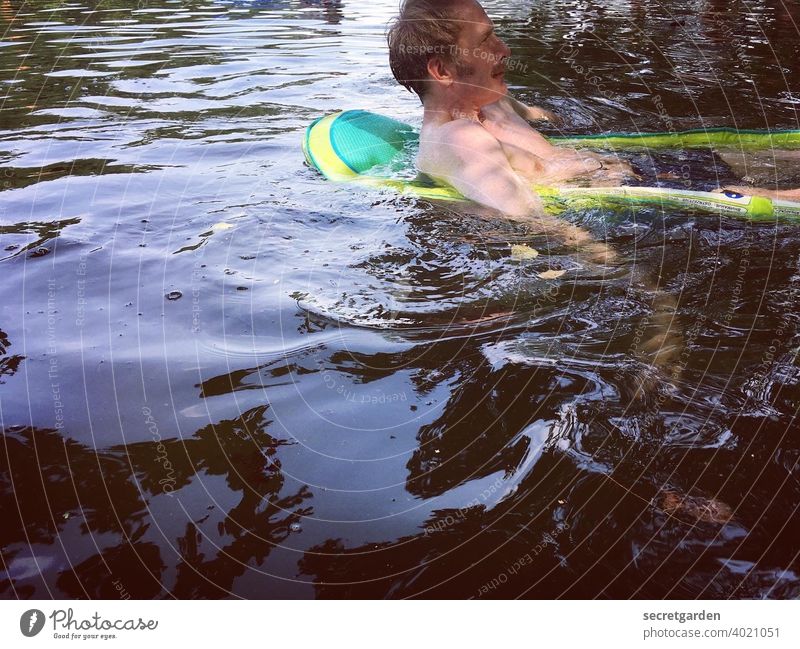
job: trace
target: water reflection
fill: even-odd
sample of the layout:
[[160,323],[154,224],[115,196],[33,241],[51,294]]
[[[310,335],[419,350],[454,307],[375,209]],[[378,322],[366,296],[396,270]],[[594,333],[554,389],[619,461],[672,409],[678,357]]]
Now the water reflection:
[[[800,401],[798,316],[800,243],[794,225],[748,223],[681,212],[587,210],[563,215],[609,240],[624,261],[614,268],[592,266],[563,245],[494,215],[328,184],[303,165],[297,139],[311,119],[334,109],[365,108],[419,123],[419,105],[394,84],[386,62],[384,26],[396,3],[286,2],[153,2],[135,10],[121,2],[84,5],[0,3],[3,98],[1,108],[3,282],[0,342],[0,408],[3,430],[0,482],[2,568],[0,590],[4,597],[793,597],[800,595],[796,552],[799,442],[794,416]],[[797,8],[778,2],[511,3],[499,0],[486,5],[516,57],[508,75],[517,96],[565,114],[570,132],[666,130],[697,126],[796,127]],[[792,153],[638,152],[629,155],[650,183],[707,189],[748,176],[762,183],[791,183],[799,171]],[[667,325],[682,334],[683,346],[672,363],[655,363],[643,343]],[[514,257],[514,244],[539,251],[535,259]],[[674,297],[668,319],[654,295]],[[552,281],[539,276],[547,268],[567,271]]]
[[[25,357],[19,354],[9,354],[7,350],[12,346],[7,335],[0,329],[0,377],[5,376],[12,376],[17,372],[21,363]],[[0,378],[0,383],[6,382]]]
[[[204,427],[188,440],[168,440],[129,444],[98,452],[66,439],[57,431],[12,428],[5,433],[2,498],[4,510],[16,520],[5,528],[2,541],[7,569],[2,589],[16,593],[15,578],[37,576],[38,586],[52,593],[53,582],[70,597],[117,597],[120,583],[133,598],[162,596],[164,587],[178,597],[220,597],[230,593],[234,580],[252,565],[260,565],[273,548],[281,546],[290,533],[291,525],[314,511],[306,502],[313,495],[305,485],[286,494],[278,449],[289,442],[274,439],[264,431],[269,424],[266,405],[241,414],[239,418]],[[205,481],[215,485],[214,476],[224,476],[228,490],[241,493],[240,501],[225,511],[214,527],[208,524],[209,512],[223,505],[208,491],[204,517],[188,524],[175,545],[167,543],[170,562],[177,559],[175,583],[164,585],[163,530],[158,523],[159,517],[169,511],[187,513],[196,503],[183,504],[181,493],[195,481],[203,491]],[[75,537],[84,537],[98,552],[77,563],[65,546],[79,540]],[[32,548],[51,545],[65,553],[58,562],[48,550],[42,561]],[[209,547],[199,548],[200,528]],[[23,593],[35,592],[25,585]]]
[[[145,499],[133,480],[123,454],[111,451],[97,454],[86,447],[64,437],[61,431],[11,426],[5,428],[2,462],[0,466],[0,497],[7,520],[1,531],[5,574],[0,583],[0,588],[6,597],[54,596],[59,592],[54,583],[58,578],[72,596],[89,596],[70,569],[88,552],[119,544],[118,552],[129,553],[129,547],[150,525]],[[103,561],[98,557],[91,566]],[[84,537],[89,543],[79,543]]]

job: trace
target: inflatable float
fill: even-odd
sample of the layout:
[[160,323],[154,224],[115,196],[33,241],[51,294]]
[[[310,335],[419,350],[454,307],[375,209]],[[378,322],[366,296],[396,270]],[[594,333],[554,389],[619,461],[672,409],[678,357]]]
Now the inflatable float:
[[[301,146],[308,164],[322,173],[328,180],[356,182],[361,185],[388,189],[429,199],[466,200],[457,190],[423,177],[407,178],[414,164],[408,153],[416,148],[418,133],[412,126],[388,117],[362,110],[349,110],[334,113],[317,119],[307,127]],[[688,209],[754,220],[782,219],[800,221],[800,203],[746,195],[728,191],[717,193],[654,187],[548,187],[534,186],[534,190],[542,197],[547,209],[552,212],[583,207],[645,205]],[[548,138],[556,145],[611,150],[642,148],[696,148],[705,147],[754,150],[800,148],[800,131],[746,131],[724,128],[675,132],[573,136]]]

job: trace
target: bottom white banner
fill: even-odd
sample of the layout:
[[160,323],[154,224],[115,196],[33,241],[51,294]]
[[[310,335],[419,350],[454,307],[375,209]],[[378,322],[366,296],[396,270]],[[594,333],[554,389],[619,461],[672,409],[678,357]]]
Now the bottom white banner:
[[91,646],[95,643],[121,648],[191,642],[194,647],[216,647],[224,643],[255,642],[268,646],[374,648],[446,645],[462,648],[506,644],[541,647],[541,643],[588,642],[594,647],[692,646],[697,647],[747,646],[761,648],[799,646],[798,621],[800,606],[797,601],[511,601],[480,602],[428,601],[126,601],[0,601],[0,641],[3,647]]

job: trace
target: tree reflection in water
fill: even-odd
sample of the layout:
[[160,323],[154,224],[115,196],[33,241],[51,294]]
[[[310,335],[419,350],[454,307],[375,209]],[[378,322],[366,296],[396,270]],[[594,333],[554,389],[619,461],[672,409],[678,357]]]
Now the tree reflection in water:
[[[150,598],[169,593],[180,598],[228,596],[235,578],[252,566],[260,565],[275,547],[288,537],[290,524],[313,511],[303,504],[312,494],[305,485],[290,495],[280,495],[285,483],[275,451],[284,444],[264,432],[266,405],[245,412],[241,417],[204,427],[187,440],[171,440],[135,443],[98,452],[61,436],[58,431],[16,427],[6,431],[0,474],[0,505],[8,518],[0,530],[5,566],[0,593],[24,597],[62,592],[71,597],[112,598],[119,597],[119,583],[132,598]],[[175,515],[183,519],[192,507],[191,496],[184,502],[183,489],[214,476],[224,476],[230,492],[241,492],[241,500],[224,515],[212,553],[198,549],[199,530],[193,521],[185,524],[185,533],[174,543],[166,534]],[[168,457],[175,490],[164,490],[164,463],[154,461],[160,455]],[[164,584],[166,564],[178,564],[174,584]],[[209,503],[215,503],[213,494],[206,494]],[[86,549],[96,552],[83,559]]]

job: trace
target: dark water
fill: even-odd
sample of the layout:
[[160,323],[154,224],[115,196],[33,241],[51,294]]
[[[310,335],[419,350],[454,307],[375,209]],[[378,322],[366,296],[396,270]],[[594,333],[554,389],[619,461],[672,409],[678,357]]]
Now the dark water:
[[[139,2],[16,2],[0,2],[0,138],[1,174],[0,422],[4,430],[0,469],[0,593],[5,598],[442,597],[784,598],[800,596],[800,433],[796,420],[800,399],[800,234],[795,226],[653,210],[611,214],[598,210],[564,215],[610,241],[621,257],[613,267],[593,266],[568,247],[500,218],[326,183],[303,165],[299,145],[304,126],[334,109],[365,108],[420,123],[419,105],[390,77],[382,32],[396,2]],[[702,126],[799,128],[800,7],[789,2],[503,2],[486,5],[515,54],[508,77],[516,96],[564,114],[569,132],[665,130]],[[704,189],[742,178],[789,185],[800,176],[799,160],[779,151],[742,158],[699,150],[630,156],[654,181]],[[516,259],[510,245],[522,243],[541,252],[535,259]],[[669,352],[660,357],[644,347],[655,336]],[[538,276],[548,268],[567,271],[557,280]]]

